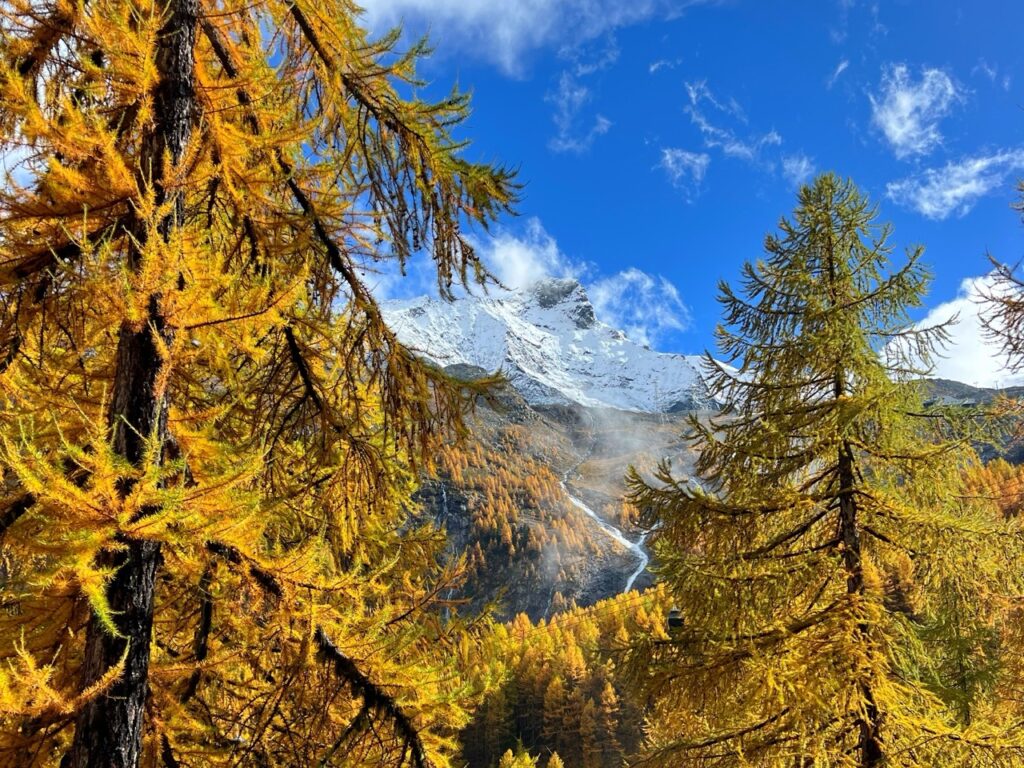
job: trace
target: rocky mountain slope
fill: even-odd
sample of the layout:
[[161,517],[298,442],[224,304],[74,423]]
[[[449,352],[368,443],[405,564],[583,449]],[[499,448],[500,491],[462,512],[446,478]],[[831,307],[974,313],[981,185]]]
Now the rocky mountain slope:
[[442,366],[469,365],[490,372],[502,369],[513,386],[531,405],[569,404],[652,413],[712,407],[713,403],[701,374],[701,357],[660,353],[632,341],[624,333],[600,321],[581,283],[570,279],[546,279],[523,291],[499,296],[468,297],[451,303],[425,297],[384,303],[384,317],[404,343]]

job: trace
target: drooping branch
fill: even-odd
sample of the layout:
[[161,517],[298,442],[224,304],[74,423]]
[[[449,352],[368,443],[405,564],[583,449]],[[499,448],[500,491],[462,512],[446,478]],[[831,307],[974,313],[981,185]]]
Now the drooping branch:
[[[357,716],[342,735],[340,742],[362,729],[372,714],[377,713],[389,721],[403,745],[403,754],[410,754],[414,768],[431,768],[432,764],[426,754],[422,739],[413,721],[396,700],[361,670],[357,664],[336,646],[321,625],[314,628],[314,640],[320,657],[330,663],[336,675],[348,685],[353,694],[362,698],[363,704]],[[207,550],[221,557],[235,567],[247,563],[249,572],[261,587],[276,600],[284,596],[283,585],[277,576],[246,557],[237,547],[217,541],[207,541],[206,546]],[[399,768],[406,762],[404,756],[399,763]]]
[[211,540],[206,542],[206,547],[211,553],[221,557],[229,563],[236,566],[246,564],[250,574],[263,589],[275,598],[280,598],[284,596],[284,589],[276,576],[253,560],[245,556],[237,547],[221,542]]
[[362,672],[357,665],[334,644],[323,628],[318,626],[314,633],[314,639],[321,657],[332,664],[336,674],[348,683],[354,694],[360,696],[364,702],[364,707],[384,715],[393,725],[396,732],[403,742],[403,751],[410,750],[413,767],[418,768],[429,768],[431,764],[426,755],[425,749],[419,734],[411,719],[391,696]]
[[284,328],[284,334],[292,361],[296,368],[305,389],[306,394],[318,409],[322,409],[323,403],[309,368],[296,339],[293,330],[289,325]]

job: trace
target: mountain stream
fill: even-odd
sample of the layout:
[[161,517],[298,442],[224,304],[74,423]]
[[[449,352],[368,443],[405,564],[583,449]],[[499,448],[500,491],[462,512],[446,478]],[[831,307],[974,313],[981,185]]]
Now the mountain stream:
[[593,520],[603,533],[634,554],[638,562],[637,567],[629,575],[622,590],[623,594],[631,590],[635,581],[646,568],[649,562],[649,556],[644,547],[646,534],[642,534],[635,542],[629,540],[619,528],[604,520],[588,505],[580,498],[573,494],[568,485],[569,478],[576,473],[579,467],[591,457],[596,446],[596,438],[585,455],[579,462],[564,473],[560,481],[561,487],[572,504]]

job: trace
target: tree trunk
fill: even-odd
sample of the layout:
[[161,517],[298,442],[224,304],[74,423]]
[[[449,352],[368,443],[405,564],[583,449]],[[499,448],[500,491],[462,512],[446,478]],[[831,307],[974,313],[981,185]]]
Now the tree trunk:
[[[94,615],[88,624],[82,674],[82,685],[89,686],[124,658],[124,672],[110,690],[87,705],[78,716],[70,756],[71,768],[137,768],[142,751],[144,711],[147,697],[155,581],[160,555],[159,543],[122,538],[123,550],[104,556],[105,564],[118,568],[106,595],[121,637],[112,637]],[[159,382],[162,363],[157,339],[168,345],[174,336],[161,314],[159,294],[149,297],[148,323],[140,329],[123,326],[119,333],[109,426],[114,449],[137,467],[146,460],[147,440],[166,443],[168,402]],[[194,51],[199,0],[167,0],[160,9],[167,19],[158,40],[156,62],[160,80],[154,100],[155,132],[144,140],[140,162],[141,184],[153,184],[161,201],[170,199],[161,182],[165,154],[176,164],[181,161],[190,137],[195,112]],[[184,198],[176,191],[172,213],[159,225],[160,235],[165,241],[184,220]],[[133,250],[127,255],[132,269],[139,270],[140,253]],[[147,233],[139,230],[135,236],[145,238]]]
[[[857,507],[854,495],[855,472],[852,450],[845,440],[840,447],[838,460],[840,525],[840,535],[843,545],[844,566],[847,573],[847,594],[860,597],[864,594],[864,583],[860,536],[857,521]],[[880,731],[881,719],[870,684],[863,680],[860,684],[861,695],[865,703],[865,715],[859,720],[860,736],[859,744],[860,764],[863,768],[874,768],[881,765],[884,758]],[[863,642],[870,642],[868,625],[863,623],[858,626],[858,634]]]

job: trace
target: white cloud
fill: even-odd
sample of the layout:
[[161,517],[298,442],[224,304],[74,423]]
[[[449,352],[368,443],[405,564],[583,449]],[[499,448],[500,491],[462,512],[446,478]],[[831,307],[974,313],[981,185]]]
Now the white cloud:
[[580,113],[592,97],[590,89],[579,81],[577,77],[568,71],[562,71],[557,90],[547,95],[546,100],[555,106],[555,113],[553,117],[557,132],[548,143],[550,149],[557,152],[572,152],[581,153],[589,149],[595,139],[609,131],[612,124],[610,120],[599,114],[594,117],[588,128],[584,129],[580,126]]
[[848,59],[842,59],[837,65],[831,76],[829,78],[827,82],[827,88],[830,89],[835,85],[839,78],[847,69],[850,63]]
[[998,76],[998,65],[989,64],[984,58],[980,58],[976,66],[972,70],[972,75],[980,73],[987,77],[990,81],[995,82]]
[[869,17],[870,21],[869,29],[872,36],[888,34],[888,29],[881,21],[880,5],[877,0],[870,3],[859,2],[855,0],[838,0],[840,11],[837,25],[830,27],[830,37],[833,43],[838,45],[846,41],[850,30],[851,16],[858,11],[859,15]]
[[660,275],[651,275],[635,268],[630,268],[612,276],[597,280],[588,286],[588,293],[600,320],[624,331],[630,338],[639,343],[653,346],[668,333],[687,330],[691,322],[690,312],[673,284]]
[[994,84],[1001,87],[1008,92],[1012,84],[1012,79],[1011,75],[1007,73],[1000,77],[1000,70],[999,65],[990,63],[985,58],[980,58],[971,72],[972,75],[982,75]]
[[956,103],[964,99],[963,92],[944,71],[933,68],[923,69],[920,80],[914,81],[906,65],[898,64],[884,70],[878,96],[869,95],[872,107],[872,122],[880,130],[897,158],[901,159],[928,153],[942,142],[939,123]]
[[979,198],[1006,184],[1011,173],[1024,169],[1024,147],[961,159],[939,168],[928,169],[921,173],[901,180],[890,182],[887,186],[887,196],[898,203],[916,210],[926,217],[935,220],[943,220],[954,214],[962,217],[971,210]]
[[703,101],[708,103],[718,111],[733,116],[745,124],[748,120],[742,106],[732,97],[724,101],[715,95],[707,85],[706,81],[697,81],[695,82],[686,82],[685,86],[691,107],[695,108]]
[[527,220],[525,231],[521,236],[507,231],[500,232],[489,240],[479,244],[477,249],[484,263],[504,285],[511,289],[522,289],[545,277],[580,277],[586,269],[585,265],[573,262],[561,252],[556,241],[544,228],[540,220],[534,217]]
[[830,28],[830,37],[833,43],[838,45],[845,41],[848,35],[849,19],[850,13],[856,4],[856,0],[838,0],[838,4],[840,11],[838,21],[838,26]]
[[648,67],[648,71],[652,75],[663,69],[674,69],[682,62],[679,58],[671,60],[667,59],[662,59],[652,62]]
[[655,17],[671,17],[694,5],[706,4],[716,0],[632,0],[628,3],[617,0],[360,0],[370,27],[378,32],[401,22],[417,33],[429,29],[435,37],[494,63],[510,74],[522,74],[528,53],[544,48],[560,47],[594,39],[611,31]]
[[950,379],[981,387],[1001,387],[1024,384],[1024,374],[1013,374],[1006,370],[1006,358],[1002,355],[998,344],[986,338],[979,314],[983,310],[982,297],[991,291],[993,284],[991,275],[962,280],[957,298],[934,307],[918,326],[927,327],[946,322],[952,317],[958,315],[958,322],[950,327],[951,343],[935,361],[935,368],[931,375],[940,378]]
[[659,165],[667,174],[673,186],[684,191],[689,201],[696,196],[712,159],[707,153],[697,153],[677,148],[662,148],[662,155]]
[[739,104],[733,99],[724,101],[716,97],[707,86],[704,81],[685,84],[690,103],[686,110],[692,122],[701,133],[706,147],[720,149],[725,155],[754,163],[758,162],[763,148],[770,146],[779,146],[782,142],[782,136],[773,130],[763,134],[741,138],[734,129],[721,126],[712,122],[701,107],[705,103],[709,105],[717,112],[745,124],[747,117]]
[[609,33],[600,40],[592,42],[585,41],[572,45],[563,46],[559,51],[559,57],[572,63],[572,70],[576,76],[587,76],[608,69],[618,61],[620,51],[614,34]]
[[803,153],[799,153],[791,155],[787,155],[782,158],[782,172],[785,179],[794,187],[798,187],[806,183],[814,174],[816,170],[813,160]]

